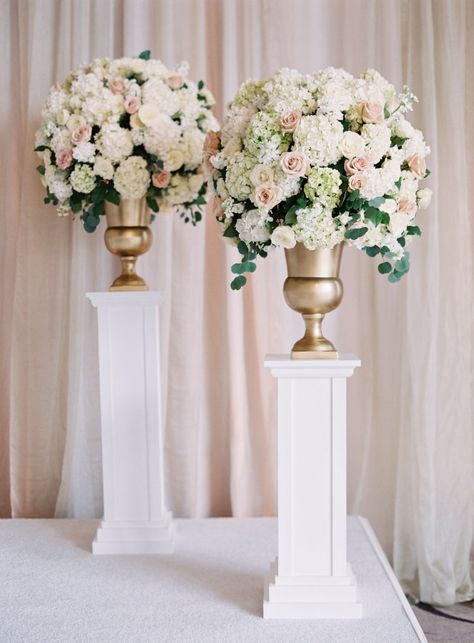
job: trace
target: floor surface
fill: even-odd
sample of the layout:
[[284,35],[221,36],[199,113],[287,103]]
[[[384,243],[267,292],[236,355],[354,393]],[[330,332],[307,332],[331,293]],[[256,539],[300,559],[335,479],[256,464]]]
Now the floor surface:
[[178,520],[176,550],[173,555],[149,556],[92,556],[90,547],[97,525],[96,521],[50,520],[0,520],[0,600],[1,604],[0,639],[1,643],[149,643],[235,643],[296,642],[319,643],[408,643],[420,640],[361,523],[357,518],[350,518],[348,526],[349,557],[358,580],[365,613],[363,620],[337,621],[271,621],[262,619],[263,577],[276,550],[276,520],[270,518],[224,519]]

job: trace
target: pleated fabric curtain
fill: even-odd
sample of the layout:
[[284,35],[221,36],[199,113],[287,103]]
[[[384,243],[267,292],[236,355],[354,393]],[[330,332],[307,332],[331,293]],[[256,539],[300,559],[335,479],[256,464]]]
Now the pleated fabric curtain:
[[[98,56],[136,55],[146,48],[170,66],[188,59],[194,79],[204,78],[217,99],[216,116],[247,77],[262,77],[285,65],[310,73],[326,66],[342,66],[354,74],[373,66],[399,87],[406,82],[420,99],[412,118],[432,146],[430,186],[436,194],[431,208],[420,216],[423,236],[413,244],[411,274],[396,286],[377,274],[376,263],[351,248],[344,253],[342,275],[346,290],[342,306],[327,318],[326,333],[342,351],[357,352],[364,364],[349,385],[349,510],[369,517],[406,590],[429,602],[447,604],[474,596],[469,556],[473,538],[473,325],[472,208],[468,192],[473,178],[473,48],[474,6],[467,0],[293,0],[2,0],[0,4],[0,95],[1,153],[0,158],[1,261],[0,394],[0,516],[100,517],[102,507],[98,374],[95,312],[85,298],[85,292],[106,289],[118,266],[105,249],[101,230],[88,236],[79,223],[57,218],[52,207],[43,205],[33,146],[42,104],[50,86],[78,65]],[[162,312],[163,371],[166,375],[165,410],[168,501],[177,516],[272,515],[276,510],[275,443],[275,384],[262,367],[266,352],[286,352],[301,332],[301,320],[284,305],[282,289],[285,272],[283,252],[275,252],[260,265],[241,293],[229,291],[230,267],[236,252],[220,239],[217,223],[209,216],[195,229],[178,219],[163,214],[154,222],[154,247],[139,263],[150,287],[167,292]]]

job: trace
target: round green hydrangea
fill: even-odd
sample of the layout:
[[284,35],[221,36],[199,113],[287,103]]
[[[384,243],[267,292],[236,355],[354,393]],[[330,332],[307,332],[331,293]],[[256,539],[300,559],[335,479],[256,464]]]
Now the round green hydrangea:
[[74,190],[79,193],[88,194],[95,188],[96,182],[93,170],[91,166],[86,164],[78,164],[69,177],[70,183]]
[[314,167],[308,176],[308,180],[304,188],[305,195],[313,202],[319,202],[325,208],[334,209],[339,202],[341,194],[341,179],[338,171],[330,168],[324,168]]

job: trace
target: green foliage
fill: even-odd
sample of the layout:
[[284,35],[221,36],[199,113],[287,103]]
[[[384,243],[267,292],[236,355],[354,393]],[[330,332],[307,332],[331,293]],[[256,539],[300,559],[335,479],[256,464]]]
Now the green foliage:
[[46,174],[45,173],[45,166],[41,165],[39,165],[36,167],[36,171],[37,171],[42,175]]
[[36,147],[35,146],[34,151],[39,152],[46,151],[44,150],[50,149],[46,146],[44,145],[40,145]]
[[156,198],[149,196],[147,196],[146,199],[147,204],[151,210],[156,214],[159,210],[159,206],[156,200]]
[[365,209],[365,218],[376,226],[380,225],[382,223],[383,215],[384,213],[378,209],[370,206]]
[[111,184],[109,184],[107,190],[107,192],[104,199],[116,205],[120,205],[120,195]]
[[380,253],[380,248],[377,246],[366,247],[365,250],[366,254],[370,257],[374,257],[378,254]]
[[392,267],[390,263],[390,262],[383,262],[378,265],[378,270],[380,274],[386,274],[392,271]]
[[203,80],[199,80],[198,84],[197,86],[199,91],[203,89],[205,85],[204,81]]
[[355,240],[363,236],[368,230],[369,229],[365,226],[358,228],[352,228],[346,231],[345,236],[345,238],[353,240]]
[[138,56],[139,59],[148,60],[149,60],[151,55],[151,51],[149,50],[143,50]]
[[396,146],[400,148],[402,147],[404,143],[404,142],[408,139],[397,136],[392,136],[391,139],[391,143]]
[[408,226],[407,229],[407,235],[415,235],[420,236],[421,234],[421,229],[417,226]]
[[235,290],[239,290],[241,288],[246,284],[247,280],[245,276],[241,275],[239,275],[233,279],[230,285],[231,285],[231,289]]
[[389,118],[391,114],[389,110],[388,111],[387,107],[384,107],[384,118],[387,119]]

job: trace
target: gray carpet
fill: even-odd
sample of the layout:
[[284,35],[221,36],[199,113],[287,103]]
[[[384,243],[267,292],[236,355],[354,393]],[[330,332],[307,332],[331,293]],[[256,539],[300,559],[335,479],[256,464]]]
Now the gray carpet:
[[98,524],[94,521],[50,520],[0,520],[0,598],[1,602],[0,643],[67,643],[71,642],[124,643],[174,643],[300,642],[315,643],[406,643],[420,641],[359,520],[353,517],[349,521],[349,556],[359,582],[366,617],[359,621],[265,621],[261,618],[263,576],[276,550],[276,521],[272,519],[252,519],[177,520],[176,553],[170,556],[92,556],[89,548]]

